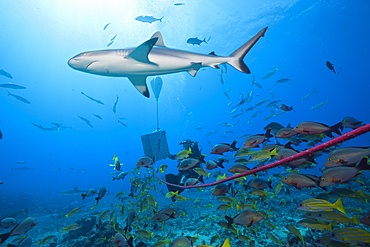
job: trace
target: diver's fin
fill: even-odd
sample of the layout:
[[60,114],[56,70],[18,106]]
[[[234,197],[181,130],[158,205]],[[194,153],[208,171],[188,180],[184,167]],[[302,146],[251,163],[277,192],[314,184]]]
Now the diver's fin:
[[146,80],[147,76],[131,76],[127,78],[131,81],[131,82],[138,90],[140,92],[146,97],[149,97],[149,92],[146,84]]
[[[173,174],[168,174],[165,176],[166,182],[168,182],[169,183],[178,185],[179,183],[179,181],[178,176],[177,176]],[[174,192],[178,191],[178,194],[180,194],[184,189],[176,187],[166,184],[169,192]]]
[[154,44],[157,46],[161,46],[165,47],[162,35],[160,31],[156,31],[158,32],[154,33],[152,37],[151,38],[151,39],[156,38],[158,38],[157,42]]
[[253,37],[246,43],[230,55],[231,59],[228,63],[235,68],[240,71],[249,74],[250,72],[249,68],[247,67],[243,61],[244,57],[259,39],[261,37],[263,37],[267,29],[267,27],[263,29]]
[[156,43],[158,39],[158,37],[154,38],[153,38],[146,41],[137,47],[132,51],[130,53],[126,58],[131,58],[140,62],[145,63],[150,63],[149,58],[148,60],[148,55],[151,50]]

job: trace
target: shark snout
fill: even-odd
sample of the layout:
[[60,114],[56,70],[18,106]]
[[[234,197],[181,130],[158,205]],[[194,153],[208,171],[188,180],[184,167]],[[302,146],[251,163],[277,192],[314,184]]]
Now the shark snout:
[[68,60],[68,64],[71,68],[76,69],[76,65],[78,64],[78,60],[74,57]]
[[81,60],[81,55],[76,55],[78,56],[75,56],[68,60],[68,65],[72,68],[77,70],[81,70],[85,69],[88,63],[82,59]]

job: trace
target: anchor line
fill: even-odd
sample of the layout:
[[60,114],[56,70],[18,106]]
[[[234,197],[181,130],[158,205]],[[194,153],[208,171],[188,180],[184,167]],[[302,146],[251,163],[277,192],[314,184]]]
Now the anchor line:
[[246,172],[231,176],[227,178],[214,182],[206,184],[195,185],[189,186],[183,186],[175,184],[169,183],[160,178],[155,171],[153,165],[152,167],[154,175],[162,182],[168,185],[184,189],[209,187],[239,178],[243,177],[273,168],[278,166],[313,154],[319,151],[323,150],[341,143],[354,138],[358,136],[366,133],[370,131],[370,124],[365,124],[367,125],[362,126],[347,133],[337,137],[324,143],[306,150],[294,155],[285,158],[267,165],[257,168],[255,168]]

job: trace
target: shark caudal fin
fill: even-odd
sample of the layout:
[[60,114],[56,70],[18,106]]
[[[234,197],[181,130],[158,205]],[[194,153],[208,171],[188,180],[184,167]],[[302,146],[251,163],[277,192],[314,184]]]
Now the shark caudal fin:
[[263,37],[268,27],[266,27],[263,29],[252,38],[246,43],[230,55],[232,58],[228,63],[235,68],[240,71],[246,73],[250,73],[249,69],[243,61],[244,57],[259,39],[261,37]]

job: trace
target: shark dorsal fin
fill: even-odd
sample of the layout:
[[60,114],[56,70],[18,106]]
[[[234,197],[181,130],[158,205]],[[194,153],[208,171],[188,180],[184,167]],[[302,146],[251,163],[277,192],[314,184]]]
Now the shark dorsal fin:
[[152,37],[151,38],[151,39],[156,38],[158,38],[157,42],[154,44],[157,46],[161,46],[165,47],[162,35],[160,31],[156,31],[158,32],[154,33]]
[[140,62],[145,63],[150,63],[149,58],[148,60],[148,55],[151,50],[157,41],[159,39],[156,37],[157,38],[153,38],[146,41],[137,47],[132,51],[130,53],[126,58],[131,58]]
[[77,185],[72,189],[77,190],[78,190],[78,186]]

